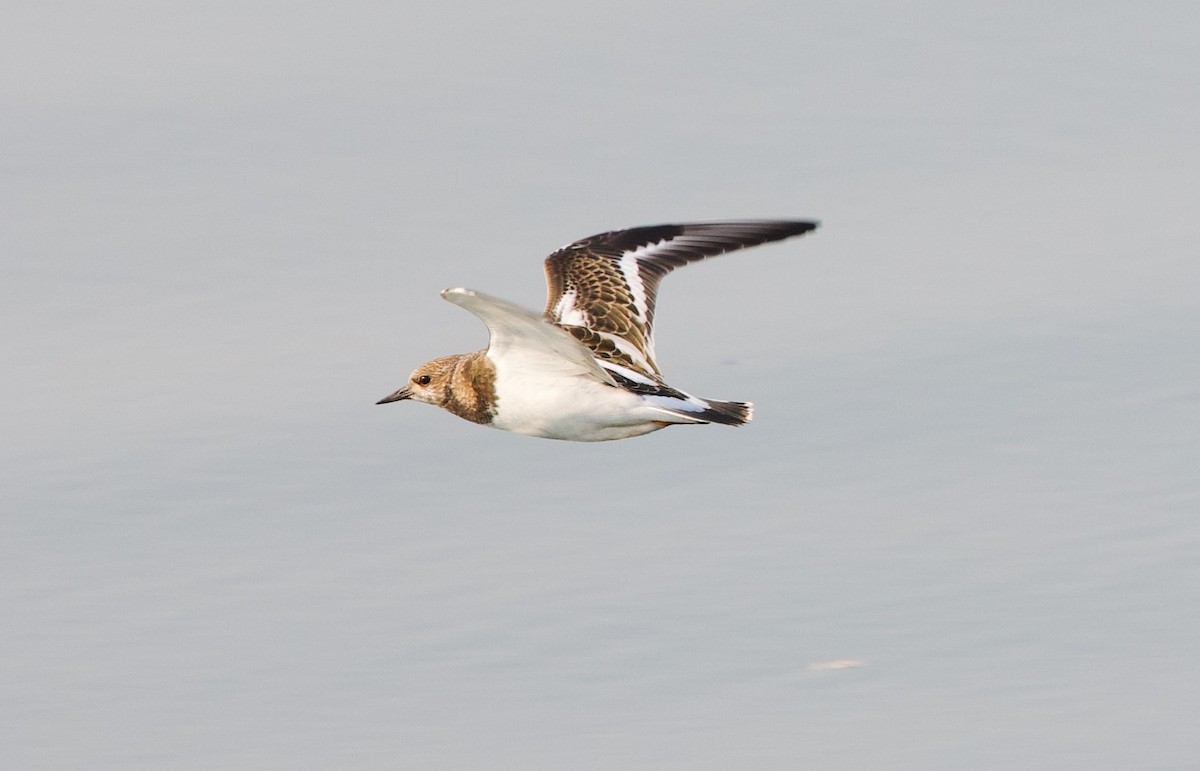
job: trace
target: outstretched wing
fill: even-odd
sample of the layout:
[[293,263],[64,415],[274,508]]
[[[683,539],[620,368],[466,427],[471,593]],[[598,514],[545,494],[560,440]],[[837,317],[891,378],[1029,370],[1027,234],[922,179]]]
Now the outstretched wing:
[[660,384],[662,377],[655,360],[653,324],[658,281],[675,268],[719,254],[807,233],[817,227],[817,221],[756,221],[730,221],[641,227],[598,234],[561,248],[544,260],[549,292],[545,316],[589,348],[605,368],[622,375],[638,375]]
[[525,371],[552,372],[587,377],[609,385],[615,385],[615,381],[586,350],[561,328],[547,321],[544,317],[510,302],[462,287],[446,289],[441,294],[443,298],[470,311],[484,322],[489,332],[488,357],[509,367]]

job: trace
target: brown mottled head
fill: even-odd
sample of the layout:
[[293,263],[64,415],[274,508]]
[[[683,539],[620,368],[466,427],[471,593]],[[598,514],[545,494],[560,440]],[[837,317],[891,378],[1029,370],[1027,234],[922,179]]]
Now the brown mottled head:
[[477,423],[489,423],[495,412],[495,369],[482,350],[472,353],[451,355],[429,361],[414,370],[405,386],[376,403],[382,404],[409,399],[441,407],[454,414]]

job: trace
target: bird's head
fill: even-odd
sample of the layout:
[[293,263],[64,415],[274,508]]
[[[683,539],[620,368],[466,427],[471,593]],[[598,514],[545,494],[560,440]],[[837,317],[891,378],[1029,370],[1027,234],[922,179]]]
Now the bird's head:
[[411,400],[443,407],[448,400],[452,376],[459,356],[453,355],[428,361],[413,371],[405,385],[376,403],[383,404],[405,400]]

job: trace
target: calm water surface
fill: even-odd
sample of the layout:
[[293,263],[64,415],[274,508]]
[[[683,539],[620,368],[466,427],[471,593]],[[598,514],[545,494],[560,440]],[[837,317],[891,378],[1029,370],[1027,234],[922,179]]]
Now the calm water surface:
[[[552,4],[424,11],[385,4],[94,8],[62,1],[11,11],[0,35],[3,150],[0,423],[0,765],[6,768],[1192,768],[1200,754],[1200,615],[1200,318],[1197,10],[1142,13],[1111,2],[1070,13],[1022,3],[987,12],[936,1],[894,10],[731,4],[719,12],[652,2],[566,11]],[[421,405],[373,406],[424,359],[484,345],[482,326],[436,294],[462,284],[539,307],[542,256],[563,243],[609,227],[732,216],[822,218],[817,234],[687,269],[664,283],[658,335],[661,362],[673,384],[708,396],[756,401],[756,421],[745,429],[677,428],[627,442],[577,446],[488,431]]]

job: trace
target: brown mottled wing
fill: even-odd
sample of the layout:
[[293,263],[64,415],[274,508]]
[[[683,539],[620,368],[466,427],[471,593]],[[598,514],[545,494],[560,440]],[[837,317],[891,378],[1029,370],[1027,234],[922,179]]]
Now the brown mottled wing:
[[654,308],[659,281],[672,270],[683,265],[734,250],[799,235],[818,227],[815,221],[733,221],[641,227],[598,234],[563,247],[544,260],[549,292],[545,316],[587,346],[604,368],[628,376],[634,373],[660,384],[662,377],[655,360],[653,333]]

